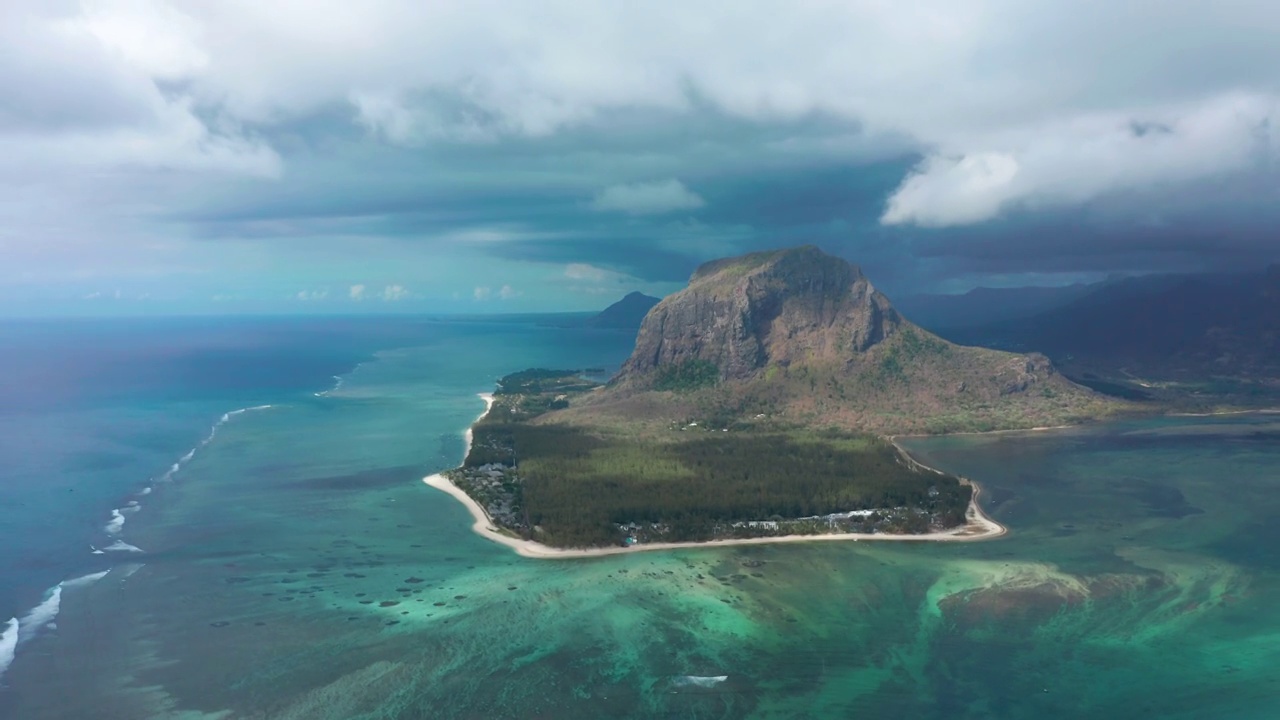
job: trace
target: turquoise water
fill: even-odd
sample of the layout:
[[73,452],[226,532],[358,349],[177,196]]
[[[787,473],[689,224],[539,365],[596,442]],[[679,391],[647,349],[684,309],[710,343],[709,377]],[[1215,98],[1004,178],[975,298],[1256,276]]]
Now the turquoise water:
[[166,477],[187,452],[207,439],[224,414],[243,408],[292,400],[333,384],[334,378],[389,345],[417,342],[430,324],[421,319],[173,318],[155,319],[0,320],[0,507],[0,536],[5,538],[7,552],[0,556],[0,620],[20,614],[38,602],[46,589],[65,578],[109,567],[110,559],[92,555],[91,548],[106,548],[118,539],[106,526],[129,517],[147,489]]
[[823,543],[637,554],[582,561],[528,561],[473,535],[465,510],[419,478],[459,462],[462,437],[494,377],[527,366],[616,366],[629,350],[627,337],[520,324],[455,326],[446,322],[362,363],[329,393],[284,392],[268,408],[237,414],[129,519],[121,538],[144,551],[110,560],[107,576],[64,588],[56,625],[21,647],[0,691],[0,717],[130,718],[565,718],[646,717],[740,718],[913,717],[929,718],[1272,717],[1280,682],[1279,538],[1280,419],[1266,416],[1150,420],[1061,433],[937,438],[909,443],[923,460],[983,481],[988,510],[1013,531],[1005,540],[970,544]]

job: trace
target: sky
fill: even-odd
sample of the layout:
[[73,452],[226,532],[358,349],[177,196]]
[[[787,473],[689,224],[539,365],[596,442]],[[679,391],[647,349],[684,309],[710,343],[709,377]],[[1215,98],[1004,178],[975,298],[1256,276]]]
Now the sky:
[[8,0],[0,5],[0,292],[0,314],[457,312],[476,313],[597,309],[635,289],[659,295],[676,291],[701,261],[753,250],[812,243],[857,263],[890,296],[976,287],[1067,284],[1122,273],[1252,270],[1280,259],[1280,7],[1272,0],[756,0],[681,2],[297,0]]

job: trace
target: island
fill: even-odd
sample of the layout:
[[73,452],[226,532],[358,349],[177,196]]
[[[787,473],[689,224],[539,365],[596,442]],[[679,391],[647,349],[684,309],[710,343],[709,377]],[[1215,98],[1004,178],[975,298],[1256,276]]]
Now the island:
[[585,323],[587,327],[605,329],[617,329],[634,331],[638,329],[649,310],[660,302],[660,298],[649,296],[639,292],[631,292],[596,315],[588,319]]
[[1058,374],[1048,358],[953,345],[908,322],[851,264],[809,246],[709,262],[694,273],[687,288],[652,307],[640,327],[633,354],[610,381],[598,384],[577,370],[531,369],[505,376],[486,399],[486,410],[469,431],[463,466],[426,480],[467,504],[479,533],[531,557],[573,557],[714,544],[842,540],[976,541],[1002,536],[1006,530],[981,512],[978,483],[925,466],[912,458],[892,439],[901,434],[1023,429],[1072,423],[1125,411],[1124,403],[1075,384]]

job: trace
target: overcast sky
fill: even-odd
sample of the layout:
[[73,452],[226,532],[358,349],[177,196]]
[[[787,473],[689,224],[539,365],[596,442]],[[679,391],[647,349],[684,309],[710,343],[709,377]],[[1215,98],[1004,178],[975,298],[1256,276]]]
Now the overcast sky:
[[1252,268],[1280,257],[1280,4],[1273,0],[899,0],[679,2],[297,0],[5,0],[0,15],[0,315],[46,312],[379,311],[500,312],[599,308],[630,290],[669,293],[704,259],[809,241],[858,263],[889,294],[964,290],[977,285],[1060,284],[1114,273]]

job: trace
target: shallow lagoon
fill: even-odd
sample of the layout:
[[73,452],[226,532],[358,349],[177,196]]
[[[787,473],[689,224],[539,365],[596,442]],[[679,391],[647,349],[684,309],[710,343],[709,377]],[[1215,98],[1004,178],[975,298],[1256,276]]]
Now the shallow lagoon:
[[505,332],[385,353],[347,377],[336,391],[237,416],[130,522],[126,539],[147,552],[123,560],[97,584],[66,589],[56,630],[33,640],[6,675],[0,710],[4,717],[468,718],[685,717],[710,718],[939,717],[1272,717],[1280,680],[1280,525],[1280,421],[1274,416],[1160,419],[1066,432],[938,438],[907,443],[924,461],[981,481],[987,511],[1012,529],[1010,537],[987,543],[822,543],[651,553],[568,561],[525,560],[472,534],[466,510],[419,479],[459,461],[464,430],[494,376],[528,365],[615,365],[626,353],[624,338],[528,328],[513,342]]

